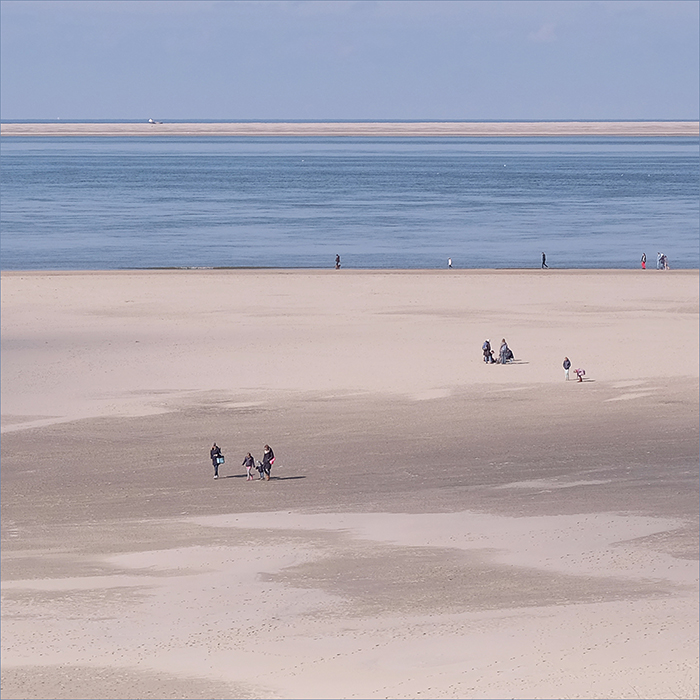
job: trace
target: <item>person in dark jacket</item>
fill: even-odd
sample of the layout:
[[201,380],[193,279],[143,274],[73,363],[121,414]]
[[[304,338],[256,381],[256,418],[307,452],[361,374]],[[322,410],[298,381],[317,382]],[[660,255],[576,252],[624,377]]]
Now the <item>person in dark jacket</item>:
[[266,480],[270,480],[270,476],[271,468],[273,464],[275,459],[273,450],[271,449],[269,445],[265,445],[264,448],[262,463],[263,471]]
[[571,367],[571,363],[568,357],[565,357],[563,363],[564,372],[565,376],[565,380],[568,381],[569,379],[569,372]]
[[490,345],[490,341],[491,340],[487,339],[482,346],[483,355],[484,359],[484,362],[488,364],[495,363],[493,356],[493,351]]
[[217,444],[215,442],[210,451],[210,458],[211,458],[214,470],[214,479],[218,479],[219,458],[222,456],[221,451]]
[[548,267],[547,263],[546,262],[546,256],[545,252],[542,252],[542,256],[541,267],[543,269],[547,269]]
[[248,452],[241,465],[246,467],[247,476],[247,480],[253,480],[253,477],[251,471],[254,466],[255,466],[254,462],[254,458],[252,456],[250,452]]

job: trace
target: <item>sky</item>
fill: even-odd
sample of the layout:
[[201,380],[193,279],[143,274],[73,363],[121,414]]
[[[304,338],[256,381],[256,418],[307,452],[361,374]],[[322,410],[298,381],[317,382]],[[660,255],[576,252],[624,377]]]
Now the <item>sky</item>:
[[205,120],[698,120],[700,100],[699,1],[695,0],[595,1],[341,1],[129,1],[3,0],[0,5],[0,120],[114,119]]

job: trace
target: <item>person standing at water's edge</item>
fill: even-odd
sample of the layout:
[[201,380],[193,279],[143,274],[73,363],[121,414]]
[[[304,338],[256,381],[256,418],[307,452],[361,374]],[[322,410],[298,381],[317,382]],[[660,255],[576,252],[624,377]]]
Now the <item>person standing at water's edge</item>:
[[221,454],[221,450],[215,442],[210,451],[210,456],[214,470],[214,479],[218,479],[218,470],[220,462]]
[[563,366],[564,370],[565,380],[568,381],[570,376],[569,373],[571,367],[571,363],[568,357],[565,357],[563,362]]
[[643,253],[641,259],[641,267],[644,271],[646,268],[646,255],[647,254]]
[[340,269],[341,265],[341,261],[340,256],[338,253],[335,257],[335,270]]
[[448,258],[448,268],[451,269],[452,267],[452,259],[450,258]]
[[546,262],[546,256],[545,252],[542,252],[541,267],[542,269],[546,269],[549,267],[548,266]]

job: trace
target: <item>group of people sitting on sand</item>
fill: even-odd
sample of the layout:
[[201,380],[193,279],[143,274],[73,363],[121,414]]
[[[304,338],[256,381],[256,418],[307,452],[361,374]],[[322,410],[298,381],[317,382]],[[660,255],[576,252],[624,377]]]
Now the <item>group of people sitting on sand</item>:
[[498,357],[494,358],[494,352],[491,347],[490,340],[486,339],[482,347],[484,362],[488,364],[506,364],[514,361],[514,356],[505,339],[502,339]]
[[[271,469],[275,459],[274,453],[269,445],[265,445],[263,453],[262,460],[255,460],[249,451],[241,464],[246,468],[247,481],[253,480],[252,469],[254,468],[258,471],[260,480],[270,480]],[[225,459],[220,448],[215,442],[210,451],[210,456],[214,470],[214,479],[218,479],[219,475],[219,466],[225,462]]]

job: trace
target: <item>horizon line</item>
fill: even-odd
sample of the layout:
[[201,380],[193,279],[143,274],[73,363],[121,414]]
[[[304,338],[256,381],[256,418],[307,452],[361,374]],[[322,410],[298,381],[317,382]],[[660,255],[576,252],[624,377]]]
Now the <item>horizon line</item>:
[[[504,123],[508,124],[529,123],[690,123],[699,122],[700,118],[512,118],[413,118],[409,119],[395,118],[234,118],[210,118],[198,117],[179,118],[159,117],[158,121],[173,123],[337,123],[345,124],[360,123],[366,124],[379,123],[468,123],[472,124],[487,123]],[[15,118],[0,118],[0,123],[42,123],[52,124],[58,121],[69,123],[139,123],[148,122],[151,117],[120,117],[116,118],[96,117],[59,117]]]

